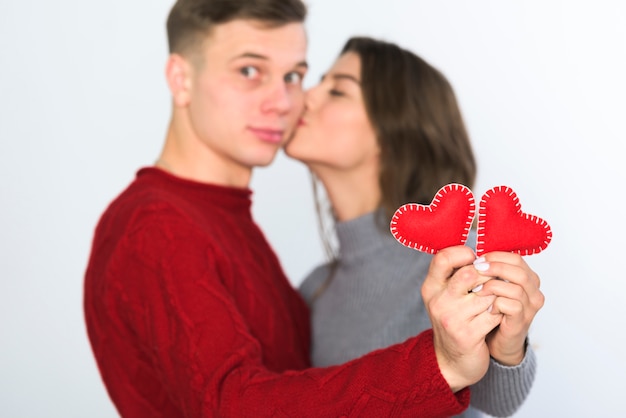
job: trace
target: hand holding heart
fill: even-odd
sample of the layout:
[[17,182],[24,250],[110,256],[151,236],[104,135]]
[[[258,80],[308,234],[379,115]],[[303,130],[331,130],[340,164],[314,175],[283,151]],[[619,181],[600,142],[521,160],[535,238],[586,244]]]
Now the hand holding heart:
[[[501,314],[501,319],[498,327],[487,336],[486,341],[489,348],[490,355],[502,364],[510,366],[517,365],[523,360],[526,348],[525,341],[532,322],[536,314],[543,306],[545,298],[540,289],[540,280],[538,276],[528,265],[520,254],[497,251],[488,253],[478,259],[475,265],[480,267],[479,274],[483,275],[482,286],[472,292],[467,296],[496,296],[491,308],[491,314]],[[489,280],[496,277],[502,280]]]
[[[539,288],[539,278],[527,265],[521,255],[509,252],[491,252],[477,259],[470,247],[460,245],[445,248],[435,254],[421,290],[423,300],[429,314],[434,333],[435,351],[441,371],[453,390],[478,382],[488,370],[490,357],[507,366],[516,366],[524,360],[526,352],[526,338],[534,316],[543,305],[544,297]],[[497,276],[504,280],[489,280]]]
[[470,247],[459,245],[445,248],[434,256],[421,290],[422,297],[432,324],[434,348],[440,370],[453,392],[475,383],[481,379],[488,370],[490,355],[486,337],[501,321],[501,315],[492,315],[488,309],[497,298],[493,295],[476,296],[468,297],[468,289],[474,288],[483,278],[472,265],[475,256]]
[[[553,236],[547,221],[522,212],[518,197],[512,189],[506,186],[493,187],[483,195],[479,204],[476,252],[479,258],[473,260],[475,269],[458,266],[444,274],[438,266],[444,260],[454,259],[461,252],[467,253],[470,249],[461,245],[466,242],[476,209],[473,194],[467,187],[459,184],[450,184],[440,189],[430,205],[406,204],[398,209],[391,220],[390,229],[394,237],[405,246],[435,255],[421,292],[430,315],[436,337],[436,351],[438,340],[455,340],[453,336],[464,335],[456,344],[474,344],[476,350],[487,349],[490,356],[505,365],[517,365],[523,360],[525,352],[525,340],[532,321],[544,302],[544,296],[539,289],[540,281],[536,273],[527,265],[522,256],[539,253],[547,247]],[[455,323],[462,330],[464,325],[476,324],[471,333],[454,332]],[[473,312],[468,306],[482,306],[486,304],[489,309]],[[479,344],[471,338],[472,332],[483,333]],[[451,346],[442,342],[438,348]],[[485,326],[492,327],[485,333]],[[503,280],[489,280],[496,277]]]

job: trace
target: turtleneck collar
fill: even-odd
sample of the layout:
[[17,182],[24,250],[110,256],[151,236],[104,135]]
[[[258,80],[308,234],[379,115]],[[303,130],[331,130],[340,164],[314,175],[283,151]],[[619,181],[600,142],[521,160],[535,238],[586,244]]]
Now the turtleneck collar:
[[361,216],[350,221],[340,222],[336,224],[336,229],[339,246],[339,256],[341,260],[349,262],[349,261],[363,257],[367,257],[395,240],[388,228],[383,229],[379,224],[379,216],[383,213],[379,210]]
[[156,167],[143,167],[137,173],[137,179],[140,181],[147,181],[156,185],[164,192],[171,193],[181,197],[185,196],[190,198],[197,202],[215,203],[217,198],[219,201],[219,205],[227,210],[234,211],[249,211],[251,207],[252,199],[251,201],[252,191],[248,188],[240,188],[200,182],[182,178],[173,175],[166,171]]

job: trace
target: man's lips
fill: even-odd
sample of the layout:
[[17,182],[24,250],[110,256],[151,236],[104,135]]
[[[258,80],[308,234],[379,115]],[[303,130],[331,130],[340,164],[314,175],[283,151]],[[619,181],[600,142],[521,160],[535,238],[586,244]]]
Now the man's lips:
[[265,142],[276,144],[280,143],[283,139],[284,131],[279,129],[263,128],[250,127],[249,129],[256,137]]

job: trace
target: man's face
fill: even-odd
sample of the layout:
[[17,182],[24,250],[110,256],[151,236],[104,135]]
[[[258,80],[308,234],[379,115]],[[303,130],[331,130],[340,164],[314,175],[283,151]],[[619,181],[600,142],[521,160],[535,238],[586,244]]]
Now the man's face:
[[265,27],[254,21],[236,20],[215,27],[203,45],[201,61],[192,66],[191,70],[188,109],[189,123],[202,153],[208,152],[212,163],[221,166],[215,168],[228,171],[268,165],[273,160],[277,151],[292,133],[303,107],[302,80],[307,70],[306,59],[307,42],[303,23],[294,23],[274,28]]

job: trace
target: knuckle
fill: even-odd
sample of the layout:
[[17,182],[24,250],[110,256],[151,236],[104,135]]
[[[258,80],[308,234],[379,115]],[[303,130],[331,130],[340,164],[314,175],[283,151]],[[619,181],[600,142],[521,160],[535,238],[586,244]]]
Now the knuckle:
[[544,306],[545,300],[545,296],[543,293],[539,292],[536,298],[535,305],[538,311],[540,309]]
[[436,267],[441,268],[445,268],[452,265],[452,261],[450,252],[446,247],[436,253],[433,257],[431,263]]
[[443,329],[448,330],[451,328],[451,323],[452,321],[449,315],[442,315],[440,319],[440,323]]
[[475,279],[477,275],[474,269],[466,268],[462,268],[457,271],[456,276],[459,281],[464,282],[471,282]]
[[514,303],[511,307],[512,314],[515,315],[519,315],[523,313],[524,312],[524,308],[522,303]]

